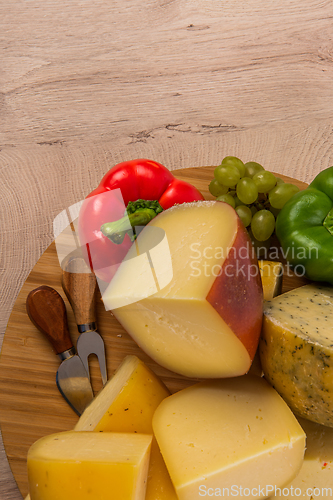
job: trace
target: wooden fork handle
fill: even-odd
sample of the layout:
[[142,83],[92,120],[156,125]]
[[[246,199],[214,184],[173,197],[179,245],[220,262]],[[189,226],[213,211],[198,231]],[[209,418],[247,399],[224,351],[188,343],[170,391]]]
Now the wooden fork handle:
[[91,272],[87,272],[87,267],[82,256],[72,256],[68,261],[62,264],[62,285],[65,293],[72,307],[77,325],[83,325],[94,324],[96,321],[96,301],[97,283],[95,275]]

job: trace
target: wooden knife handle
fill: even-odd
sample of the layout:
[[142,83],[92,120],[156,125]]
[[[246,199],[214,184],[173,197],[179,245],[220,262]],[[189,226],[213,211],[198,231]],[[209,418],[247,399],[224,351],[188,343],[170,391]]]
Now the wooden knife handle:
[[91,272],[87,272],[88,268],[82,256],[73,254],[66,261],[62,263],[62,285],[65,293],[72,307],[77,325],[85,325],[95,323],[96,319],[96,301],[97,283],[95,275]]
[[51,344],[57,354],[73,348],[68,328],[66,306],[60,294],[54,289],[45,285],[43,285],[29,292],[26,302],[26,307],[28,315],[33,324],[44,334]]

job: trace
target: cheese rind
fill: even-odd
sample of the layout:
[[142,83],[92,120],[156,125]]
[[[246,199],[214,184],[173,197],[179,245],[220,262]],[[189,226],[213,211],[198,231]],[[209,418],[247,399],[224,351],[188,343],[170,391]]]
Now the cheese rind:
[[262,367],[266,378],[279,393],[295,413],[303,417],[323,425],[333,426],[333,287],[318,286],[313,283],[296,289],[281,295],[265,303],[263,327],[259,350]]
[[[118,432],[152,434],[152,417],[157,407],[164,398],[171,394],[159,378],[148,368],[144,362],[135,356],[127,355],[113,376],[82,414],[75,427],[75,431]],[[145,500],[177,500],[173,486],[155,438],[153,437],[152,442]]]
[[47,436],[37,441],[30,447],[27,458],[29,487],[31,500],[89,500],[93,499],[107,500],[111,498],[125,500],[144,500],[151,442],[153,436],[139,434],[77,432],[69,431]]
[[[304,455],[305,435],[293,414],[279,395],[266,381],[259,377],[247,375],[239,378],[201,382],[168,397],[158,406],[153,419],[153,429],[177,493],[180,500],[193,500],[201,498],[203,489],[213,491],[219,488],[227,488],[231,491],[233,485],[251,489],[266,484],[274,484],[282,486],[292,480],[300,469]],[[264,498],[260,495],[251,498]]]
[[[256,258],[251,252],[252,248],[250,240],[235,211],[228,204],[220,202],[197,202],[174,207],[159,214],[143,229],[103,295],[105,305],[113,310],[114,315],[142,349],[161,366],[186,376],[197,378],[213,378],[244,375],[249,369],[258,344],[262,319],[262,288]],[[166,236],[172,264],[172,279],[155,293],[151,294],[151,288],[144,278],[146,270],[142,269],[142,279],[139,287],[140,263],[134,279],[128,269],[127,262],[137,259],[139,252],[151,253],[152,237],[150,232],[154,229],[163,230]],[[154,256],[150,255],[154,267],[151,272],[161,268],[161,260],[155,267]],[[156,273],[156,284],[160,282],[160,275]],[[168,282],[163,274],[163,284]],[[122,303],[127,305],[116,307]]]

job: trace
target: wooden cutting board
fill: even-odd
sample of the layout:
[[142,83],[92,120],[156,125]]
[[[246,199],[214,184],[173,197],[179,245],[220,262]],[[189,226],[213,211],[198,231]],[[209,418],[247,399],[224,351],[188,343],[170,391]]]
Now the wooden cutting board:
[[[31,444],[41,437],[51,433],[72,429],[78,418],[61,396],[56,386],[55,375],[59,365],[59,360],[48,343],[30,321],[26,313],[26,298],[29,292],[40,285],[48,285],[56,289],[64,299],[67,309],[70,333],[75,346],[78,335],[73,313],[61,286],[61,272],[54,242],[52,243],[42,256],[29,275],[19,294],[11,314],[5,335],[0,360],[0,423],[5,448],[14,477],[23,496],[28,492],[26,464],[27,451]],[[138,355],[165,383],[172,393],[194,383],[194,381],[175,374],[159,366],[144,353],[127,334],[110,312],[105,311],[102,301],[97,299],[98,330],[105,340],[108,374],[110,378],[126,354]],[[176,177],[191,182],[200,190],[206,199],[213,199],[208,190],[208,185],[213,176],[214,167],[202,167],[174,171]],[[92,383],[95,392],[102,387],[96,359],[91,360]],[[283,291],[300,286],[307,281],[299,278],[286,276],[284,280]],[[287,181],[292,182],[302,189],[306,187],[305,183],[279,175]]]

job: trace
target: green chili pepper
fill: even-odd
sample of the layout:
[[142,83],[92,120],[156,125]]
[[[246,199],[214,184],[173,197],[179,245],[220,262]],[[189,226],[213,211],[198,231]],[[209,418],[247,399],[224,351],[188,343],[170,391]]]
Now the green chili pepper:
[[282,209],[277,218],[276,225],[276,234],[280,242],[283,253],[286,259],[299,274],[303,268],[306,276],[310,279],[316,281],[326,281],[333,285],[333,166],[320,172],[306,189],[295,194]]

